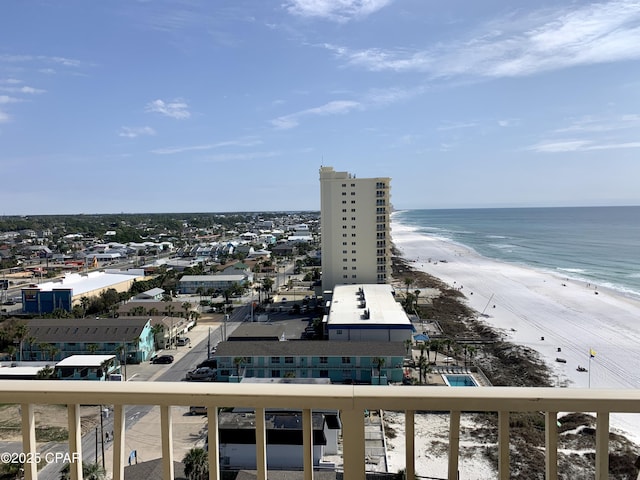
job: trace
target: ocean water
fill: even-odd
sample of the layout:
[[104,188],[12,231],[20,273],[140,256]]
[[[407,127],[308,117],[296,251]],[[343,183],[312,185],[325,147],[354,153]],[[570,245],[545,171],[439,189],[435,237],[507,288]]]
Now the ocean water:
[[416,210],[397,211],[393,215],[393,222],[416,229],[416,232],[449,240],[472,249],[481,255],[497,260],[542,269],[574,279],[613,289],[631,297],[640,298],[640,206],[623,207],[582,207]]

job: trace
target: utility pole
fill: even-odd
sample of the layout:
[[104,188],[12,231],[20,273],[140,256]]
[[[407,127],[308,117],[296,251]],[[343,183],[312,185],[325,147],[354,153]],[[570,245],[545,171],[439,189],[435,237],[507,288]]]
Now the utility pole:
[[[104,439],[103,420],[103,416],[102,405],[99,405],[100,423],[100,434],[101,440],[102,462],[102,466],[104,470],[105,468],[105,460],[104,443]],[[96,457],[97,455],[97,447],[96,449]]]
[[207,353],[207,359],[210,359],[211,345],[211,327],[209,327],[208,334]]

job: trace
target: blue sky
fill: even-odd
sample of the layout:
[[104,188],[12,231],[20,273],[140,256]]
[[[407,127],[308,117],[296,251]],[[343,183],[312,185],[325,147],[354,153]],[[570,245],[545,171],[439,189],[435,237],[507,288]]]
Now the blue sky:
[[396,208],[432,208],[640,204],[640,0],[589,3],[585,1],[315,0],[53,1],[5,2],[0,32],[0,214],[319,210],[319,166],[324,165],[362,177],[392,177],[392,202]]

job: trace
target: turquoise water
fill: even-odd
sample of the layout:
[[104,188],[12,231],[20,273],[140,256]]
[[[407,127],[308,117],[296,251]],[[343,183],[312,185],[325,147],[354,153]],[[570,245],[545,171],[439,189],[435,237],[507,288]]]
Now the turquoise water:
[[470,375],[462,374],[457,374],[455,375],[445,375],[446,380],[449,386],[456,387],[474,387],[478,385],[476,383]]
[[393,217],[394,222],[415,228],[417,232],[450,240],[471,248],[481,255],[498,260],[561,273],[567,277],[614,289],[627,295],[640,298],[640,206],[624,207],[570,207],[546,208],[478,209],[432,210],[411,210],[396,212]]

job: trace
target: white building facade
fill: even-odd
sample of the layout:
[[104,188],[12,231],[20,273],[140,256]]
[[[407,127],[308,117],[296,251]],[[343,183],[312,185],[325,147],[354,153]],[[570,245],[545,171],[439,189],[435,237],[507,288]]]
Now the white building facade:
[[333,290],[334,285],[347,284],[384,284],[388,282],[391,274],[390,199],[390,177],[372,178],[358,178],[347,172],[337,172],[331,167],[320,167],[321,212],[322,282],[323,290]]

